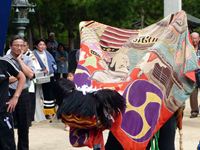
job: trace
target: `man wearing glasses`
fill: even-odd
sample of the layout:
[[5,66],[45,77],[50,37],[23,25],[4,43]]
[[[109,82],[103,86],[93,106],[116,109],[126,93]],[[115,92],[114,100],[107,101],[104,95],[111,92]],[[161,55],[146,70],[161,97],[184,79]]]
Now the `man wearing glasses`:
[[[14,123],[18,130],[18,142],[17,149],[20,150],[28,150],[29,148],[29,128],[31,120],[30,115],[30,96],[28,90],[29,84],[30,86],[30,81],[34,76],[34,67],[30,58],[25,55],[23,55],[24,39],[17,35],[11,38],[10,43],[9,42],[11,51],[9,54],[4,56],[6,58],[11,60],[12,62],[19,70],[23,72],[26,78],[26,81],[21,94],[19,98],[19,101],[13,114],[14,118]],[[10,83],[9,87],[9,91],[12,97],[17,88],[18,80],[13,76],[9,78]]]

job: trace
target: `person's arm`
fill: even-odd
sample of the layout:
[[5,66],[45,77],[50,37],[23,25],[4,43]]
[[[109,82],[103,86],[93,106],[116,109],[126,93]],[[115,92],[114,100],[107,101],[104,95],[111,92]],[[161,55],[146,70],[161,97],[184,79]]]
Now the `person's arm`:
[[16,82],[17,80],[17,78],[13,76],[9,77],[9,82],[10,84]]
[[24,75],[30,79],[32,79],[34,77],[34,73],[32,69],[27,65],[26,65],[22,59],[22,54],[19,54],[21,55],[17,57],[17,60],[20,65],[21,68],[23,73],[24,73]]
[[7,112],[12,112],[14,111],[18,101],[18,99],[23,89],[26,79],[24,74],[20,71],[17,76],[16,79],[17,77],[18,81],[17,87],[13,96],[9,101],[10,102],[5,103],[8,105],[7,110]]

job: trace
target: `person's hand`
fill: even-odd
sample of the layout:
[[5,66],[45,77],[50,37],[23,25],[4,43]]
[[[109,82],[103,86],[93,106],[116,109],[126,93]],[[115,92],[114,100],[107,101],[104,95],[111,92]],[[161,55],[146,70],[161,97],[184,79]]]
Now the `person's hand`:
[[44,74],[48,74],[48,70],[46,69],[43,70]]
[[17,58],[16,58],[19,63],[22,59],[22,57],[23,53],[21,52],[20,56],[19,54]]
[[22,59],[23,52],[21,50],[21,52],[17,57],[18,62],[19,60],[23,60]]
[[65,59],[65,57],[60,57],[59,59],[60,61],[64,61]]
[[7,112],[8,112],[12,113],[15,109],[16,106],[18,102],[18,98],[20,98],[18,96],[14,96],[8,101],[10,102],[5,103],[9,106],[7,108]]

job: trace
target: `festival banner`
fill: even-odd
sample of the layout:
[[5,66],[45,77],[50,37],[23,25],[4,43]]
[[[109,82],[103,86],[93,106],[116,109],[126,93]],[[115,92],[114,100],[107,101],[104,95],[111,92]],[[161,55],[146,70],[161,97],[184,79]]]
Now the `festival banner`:
[[3,53],[4,47],[6,36],[8,24],[10,14],[11,6],[11,0],[1,0],[0,3],[0,54],[2,57]]
[[160,128],[188,98],[195,85],[193,81],[186,75],[192,72],[198,68],[197,58],[193,47],[189,39],[189,32],[187,26],[187,18],[184,11],[181,11],[175,14],[171,15],[152,25],[140,30],[124,29],[114,27],[93,21],[85,21],[80,23],[80,28],[81,44],[79,60],[74,79],[77,87],[87,86],[97,89],[107,88],[116,90],[125,97],[127,107],[120,120],[116,120],[111,129],[113,134],[121,144],[125,150],[144,150],[149,141],[152,137]]

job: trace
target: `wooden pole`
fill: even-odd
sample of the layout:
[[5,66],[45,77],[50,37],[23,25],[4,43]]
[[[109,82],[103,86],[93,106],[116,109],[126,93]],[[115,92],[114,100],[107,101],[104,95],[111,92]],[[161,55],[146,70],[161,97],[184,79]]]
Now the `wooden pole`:
[[168,16],[169,14],[174,13],[178,11],[182,10],[182,0],[164,0],[164,17]]

